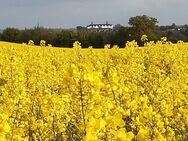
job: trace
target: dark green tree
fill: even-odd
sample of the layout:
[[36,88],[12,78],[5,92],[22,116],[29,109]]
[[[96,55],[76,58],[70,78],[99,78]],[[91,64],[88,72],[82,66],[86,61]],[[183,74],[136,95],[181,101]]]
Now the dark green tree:
[[187,39],[187,37],[184,32],[176,30],[174,31],[168,31],[166,35],[166,36],[168,39],[169,40],[174,43],[177,43],[177,41],[181,40],[185,42]]
[[129,39],[130,40],[136,40],[139,44],[143,43],[140,41],[141,36],[145,34],[147,35],[150,40],[154,40],[154,41],[158,39],[159,30],[157,24],[158,22],[156,18],[150,17],[146,15],[142,15],[142,16],[131,17],[129,20],[128,24],[131,26],[128,31]]
[[104,44],[104,34],[100,33],[97,33],[91,32],[90,36],[88,38],[89,45],[94,47],[95,48],[103,48]]
[[107,42],[108,40],[111,45],[117,45],[122,48],[126,47],[125,46],[125,44],[127,40],[127,28],[125,27],[119,27],[118,29],[113,32],[109,33],[108,34]]
[[64,47],[72,47],[73,42],[75,41],[74,37],[74,33],[72,31],[68,30],[62,30],[61,32],[57,34],[55,40],[54,38],[55,42],[55,46]]
[[1,37],[3,41],[14,42],[19,42],[19,38],[20,30],[15,28],[6,28],[3,32]]

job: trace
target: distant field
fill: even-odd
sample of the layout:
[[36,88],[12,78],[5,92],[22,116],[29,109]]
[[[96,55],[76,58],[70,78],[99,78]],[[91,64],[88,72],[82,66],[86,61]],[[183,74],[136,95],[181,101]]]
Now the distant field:
[[181,42],[177,44],[173,44],[165,41],[160,41],[156,43],[146,43],[144,47],[137,47],[136,42],[130,42],[126,44],[126,48],[120,49],[116,46],[110,49],[110,45],[106,45],[104,49],[95,49],[91,48],[85,49],[81,49],[79,42],[74,43],[74,47],[70,49],[49,47],[32,46],[24,44],[17,44],[4,42],[0,42],[0,141],[61,141],[65,140],[72,141],[138,141],[188,141],[188,43]]

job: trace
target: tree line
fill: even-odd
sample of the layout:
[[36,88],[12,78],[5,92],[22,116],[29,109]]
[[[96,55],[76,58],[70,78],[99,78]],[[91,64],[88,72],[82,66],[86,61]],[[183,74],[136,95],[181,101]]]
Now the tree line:
[[19,43],[28,43],[29,40],[33,40],[36,45],[39,45],[41,40],[45,40],[47,44],[51,44],[57,47],[72,47],[73,42],[78,41],[82,43],[82,47],[86,48],[92,46],[95,48],[102,48],[106,44],[117,45],[120,47],[124,47],[126,42],[129,41],[136,40],[139,45],[143,44],[140,39],[142,35],[146,34],[149,40],[155,41],[159,40],[163,36],[167,37],[171,42],[176,42],[180,40],[187,42],[188,40],[188,25],[178,26],[174,24],[170,26],[157,26],[158,22],[156,18],[150,17],[146,15],[139,16],[131,17],[128,22],[129,26],[125,27],[120,25],[115,25],[113,30],[106,32],[97,32],[91,31],[85,28],[73,29],[54,29],[41,27],[39,26],[29,29],[7,28],[0,33],[0,40],[5,41]]

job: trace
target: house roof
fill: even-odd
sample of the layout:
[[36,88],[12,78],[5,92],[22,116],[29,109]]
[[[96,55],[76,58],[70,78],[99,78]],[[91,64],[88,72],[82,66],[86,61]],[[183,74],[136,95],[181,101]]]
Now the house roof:
[[87,27],[96,26],[112,26],[112,24],[110,24],[107,22],[104,24],[94,24],[92,21],[91,24],[87,25]]
[[90,24],[87,26],[103,26],[107,25],[108,26],[112,26],[112,24]]

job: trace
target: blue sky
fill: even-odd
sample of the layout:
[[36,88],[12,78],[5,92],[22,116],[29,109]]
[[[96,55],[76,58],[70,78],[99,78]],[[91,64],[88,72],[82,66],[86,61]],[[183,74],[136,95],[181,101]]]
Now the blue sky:
[[0,28],[3,29],[7,27],[28,28],[36,26],[38,23],[42,26],[56,28],[74,28],[79,25],[84,26],[88,25],[92,21],[95,23],[104,23],[108,21],[113,24],[117,24],[128,25],[128,21],[130,17],[144,14],[150,16],[157,18],[159,22],[159,25],[165,25],[174,23],[179,24],[188,24],[188,12],[187,10],[188,0],[0,0]]

